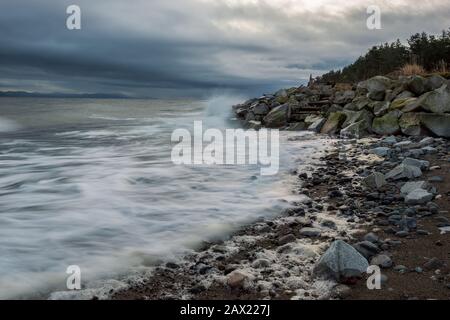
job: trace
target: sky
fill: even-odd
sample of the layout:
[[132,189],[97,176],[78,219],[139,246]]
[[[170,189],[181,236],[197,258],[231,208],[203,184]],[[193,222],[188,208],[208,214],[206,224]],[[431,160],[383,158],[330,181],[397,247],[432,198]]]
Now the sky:
[[[194,0],[33,0],[0,0],[0,91],[24,90],[37,92],[84,93],[118,93],[136,97],[194,97],[227,92],[253,95],[271,92],[279,88],[304,84],[311,74],[317,76],[330,70],[340,68],[352,62],[374,45],[399,39],[403,41],[416,32],[438,33],[450,27],[450,0]],[[66,26],[66,8],[73,3],[81,8],[81,30],[68,30]],[[367,9],[371,4],[381,7],[381,30],[369,30],[366,25]]]

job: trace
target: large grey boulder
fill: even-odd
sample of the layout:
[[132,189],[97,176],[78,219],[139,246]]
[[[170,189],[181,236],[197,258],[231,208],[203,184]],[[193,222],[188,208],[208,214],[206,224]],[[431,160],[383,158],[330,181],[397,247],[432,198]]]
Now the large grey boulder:
[[285,104],[275,108],[265,117],[263,121],[266,127],[271,128],[280,128],[286,126],[288,122],[289,104]]
[[386,179],[390,180],[413,179],[422,176],[422,172],[420,168],[403,164],[401,164],[393,169],[388,173],[386,175]]
[[270,112],[270,108],[264,103],[259,103],[261,104],[257,104],[252,110],[255,115],[261,115],[265,116],[266,115]]
[[315,276],[321,276],[334,279],[338,281],[348,278],[359,277],[366,273],[369,266],[367,259],[362,256],[357,250],[348,244],[341,240],[339,240],[332,243],[330,247],[320,259],[317,263],[313,271]]
[[415,189],[406,195],[405,199],[405,203],[408,205],[418,205],[425,204],[429,202],[433,199],[434,195],[425,190],[421,189]]
[[347,105],[345,108],[349,110],[360,111],[368,107],[372,102],[367,96],[360,96],[356,98],[355,98],[351,104],[352,105]]
[[387,112],[388,113],[391,107],[391,103],[388,101],[378,101],[371,104],[373,112],[374,115],[378,117],[384,116]]
[[341,112],[335,112],[331,113],[321,129],[321,133],[326,134],[334,134],[340,131],[342,125],[346,119],[346,117],[345,113]]
[[430,112],[437,113],[446,113],[450,112],[450,88],[446,83],[441,87],[433,91],[427,93],[421,96],[417,102],[420,107]]
[[344,110],[343,112],[346,116],[345,122],[342,125],[344,128],[350,126],[348,125],[354,124],[361,121],[365,121],[368,131],[370,128],[372,123],[373,117],[372,113],[367,110],[363,109],[364,110],[358,111]]
[[385,97],[386,93],[386,90],[390,88],[392,84],[392,82],[389,78],[381,76],[377,76],[363,82],[358,85],[359,88],[362,88],[367,89],[369,98],[376,101],[383,101]]
[[340,91],[336,92],[333,102],[336,104],[340,104],[342,105],[350,103],[355,97],[355,92],[351,90],[346,90],[344,91]]
[[372,125],[372,130],[376,133],[380,135],[390,135],[398,133],[400,131],[399,118],[401,116],[401,112],[397,111],[392,111],[382,117],[374,119]]
[[441,76],[438,75],[434,75],[432,76],[426,80],[425,86],[425,90],[428,91],[432,91],[441,88],[447,81],[446,79]]
[[410,80],[408,81],[407,85],[408,89],[416,95],[418,96],[422,95],[425,91],[425,89],[426,79],[423,77],[416,75],[417,76],[412,76]]
[[363,179],[364,184],[368,187],[374,189],[379,189],[386,185],[387,183],[384,174],[376,172]]
[[430,131],[434,134],[440,137],[450,138],[450,114],[427,114],[423,113],[419,114],[421,124]]

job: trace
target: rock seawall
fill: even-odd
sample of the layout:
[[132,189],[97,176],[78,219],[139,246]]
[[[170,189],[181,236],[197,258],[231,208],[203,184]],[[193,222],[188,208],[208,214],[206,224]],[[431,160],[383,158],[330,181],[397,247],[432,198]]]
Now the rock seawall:
[[256,129],[263,127],[284,129],[297,131],[306,130],[314,131],[319,133],[361,138],[370,135],[393,135],[402,134],[408,136],[432,136],[450,138],[450,81],[438,75],[433,75],[426,77],[419,76],[403,77],[394,80],[383,76],[379,76],[369,79],[354,86],[347,84],[326,85],[316,84],[285,89],[233,106],[236,115],[243,123],[245,127]]

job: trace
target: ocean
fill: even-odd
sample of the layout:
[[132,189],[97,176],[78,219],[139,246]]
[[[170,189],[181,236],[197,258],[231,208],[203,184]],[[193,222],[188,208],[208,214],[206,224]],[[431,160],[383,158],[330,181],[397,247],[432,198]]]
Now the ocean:
[[173,164],[170,157],[172,148],[171,137],[173,130],[180,128],[192,129],[194,121],[202,120],[208,127],[222,129],[239,127],[238,123],[232,119],[231,105],[242,101],[242,97],[217,96],[206,100],[173,100],[0,98],[0,299],[23,298],[47,298],[53,293],[66,290],[67,268],[73,265],[80,266],[83,289],[91,289],[103,286],[110,281],[143,274],[157,263],[176,260],[198,247],[202,242],[222,239],[241,226],[263,218],[274,217],[299,197],[294,192],[296,180],[291,171],[307,163],[322,146],[314,141],[300,142],[290,138],[302,133],[281,133],[280,170],[276,176],[261,176],[259,165],[222,166],[218,165],[189,166]]

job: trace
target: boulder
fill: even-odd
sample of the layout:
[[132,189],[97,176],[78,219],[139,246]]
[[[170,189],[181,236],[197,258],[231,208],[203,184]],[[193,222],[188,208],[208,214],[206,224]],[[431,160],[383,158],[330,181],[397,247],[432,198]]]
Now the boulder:
[[386,179],[391,180],[412,179],[422,176],[422,172],[420,168],[403,164],[401,164],[393,169],[388,173],[386,175]]
[[342,125],[346,119],[346,115],[342,112],[333,112],[335,113],[331,113],[327,120],[324,124],[321,129],[321,133],[326,134],[334,134],[338,132],[341,128]]
[[275,93],[275,101],[281,104],[283,104],[287,102],[289,98],[289,95],[287,91],[288,90],[282,89]]
[[362,88],[367,89],[368,93],[368,98],[369,98],[376,101],[383,101],[385,97],[386,93],[386,89],[387,90],[391,87],[392,83],[392,82],[389,78],[381,76],[377,76],[363,82],[358,85],[358,87]]
[[408,90],[418,96],[422,95],[425,91],[425,87],[426,79],[423,77],[416,75],[417,76],[412,76],[410,80],[409,80],[407,84]]
[[379,189],[386,185],[387,183],[384,174],[376,172],[370,175],[363,180],[364,184],[368,187],[374,189]]
[[322,127],[326,121],[326,119],[324,118],[320,118],[320,117],[308,127],[308,130],[316,132],[320,132],[322,128]]
[[288,121],[289,105],[285,104],[275,108],[265,117],[263,121],[266,127],[271,128],[278,128],[286,126]]
[[353,107],[351,108],[349,108],[349,110],[353,110],[352,109],[356,111],[357,110],[359,111],[364,109],[368,107],[372,102],[368,97],[364,96],[360,96],[360,97],[355,98],[352,103]]
[[337,91],[335,94],[335,96],[333,102],[336,104],[342,104],[342,105],[350,103],[355,97],[355,92],[351,90],[347,90],[343,91]]
[[372,130],[376,133],[380,135],[390,135],[398,133],[400,131],[399,120],[401,113],[397,111],[392,111],[382,117],[374,119],[372,125]]
[[412,97],[414,98],[408,98],[396,99],[391,103],[390,108],[392,110],[401,110],[405,112],[410,112],[414,110],[411,110],[411,106],[416,104],[416,101],[419,99]]
[[396,96],[396,100],[399,99],[405,99],[414,97],[414,94],[411,92],[406,90],[406,91],[401,92],[401,93]]
[[261,103],[257,105],[252,110],[255,115],[261,115],[265,116],[266,115],[270,112],[270,108],[265,103]]
[[437,136],[441,137],[450,138],[450,114],[429,114],[421,113],[420,118],[421,124],[430,131]]
[[374,115],[378,117],[384,116],[389,110],[391,106],[391,103],[388,101],[378,101],[371,104],[373,112]]
[[365,120],[361,120],[361,121],[351,124],[346,127],[343,128],[340,133],[341,136],[346,137],[362,138],[369,135],[371,130],[370,126]]
[[240,108],[235,111],[235,112],[238,118],[245,118],[248,112],[248,109],[244,108]]
[[421,189],[415,189],[407,194],[405,198],[405,203],[408,205],[418,205],[425,204],[429,202],[433,199],[434,195],[425,190]]
[[341,240],[339,240],[332,243],[330,247],[320,259],[313,270],[314,276],[322,276],[334,279],[338,281],[348,278],[357,278],[362,276],[366,272],[369,265],[367,260],[353,247]]
[[447,82],[446,79],[441,76],[437,75],[434,75],[432,76],[426,80],[425,85],[425,89],[428,93],[428,91],[432,91],[441,88]]
[[450,89],[449,85],[445,84],[441,87],[433,91],[429,92],[425,94],[420,97],[417,103],[420,107],[427,111],[434,113],[446,113],[450,112]]
[[342,112],[346,115],[346,119],[345,121],[342,125],[344,128],[350,126],[348,125],[354,124],[358,122],[363,121],[366,123],[368,131],[371,128],[373,117],[372,113],[369,111],[364,109],[360,111],[357,111],[345,110]]
[[420,117],[415,113],[403,113],[399,121],[399,125],[403,134],[410,136],[419,136],[423,133],[423,129],[422,129]]

